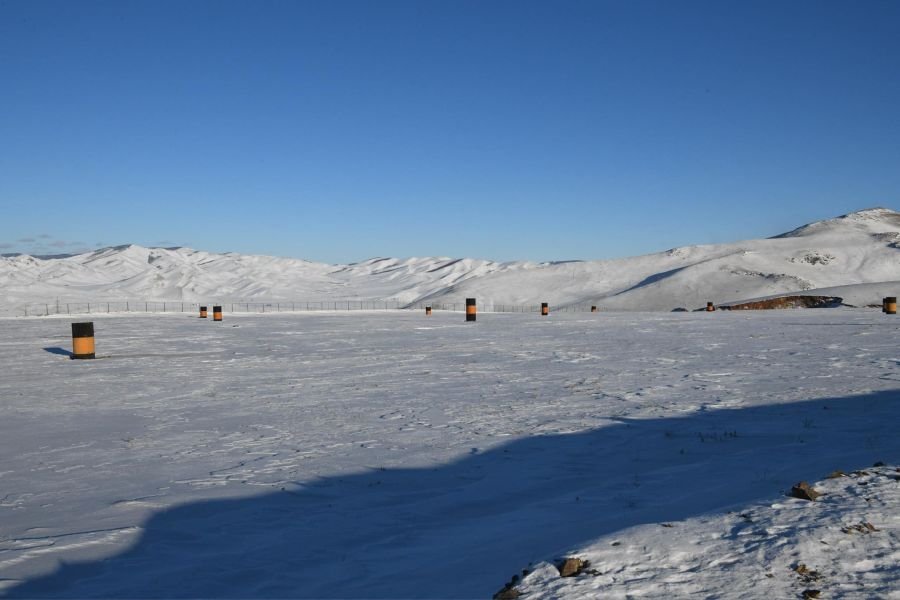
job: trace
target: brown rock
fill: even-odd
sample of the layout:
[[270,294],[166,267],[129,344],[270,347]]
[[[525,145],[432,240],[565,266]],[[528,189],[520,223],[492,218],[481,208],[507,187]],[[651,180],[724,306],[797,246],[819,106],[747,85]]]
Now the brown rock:
[[861,522],[851,526],[841,528],[842,533],[851,534],[857,532],[864,534],[868,534],[880,531],[875,526],[868,522]]
[[720,308],[724,310],[757,310],[778,309],[801,308],[824,308],[840,306],[843,302],[842,298],[838,297],[820,296],[783,296],[764,300],[721,306]]
[[519,598],[521,594],[515,587],[504,587],[503,589],[496,593],[493,597],[494,600],[515,600]]
[[790,496],[801,499],[813,501],[822,494],[812,488],[807,482],[801,481],[791,488]]
[[814,589],[807,589],[802,592],[802,598],[807,599],[815,599],[820,598],[821,591]]
[[819,572],[814,570],[810,570],[804,563],[800,563],[793,568],[793,569],[804,584],[809,584],[819,580],[821,576]]
[[571,577],[580,574],[582,570],[588,566],[588,562],[578,558],[570,557],[571,558],[566,558],[562,564],[558,566],[558,569],[561,577]]

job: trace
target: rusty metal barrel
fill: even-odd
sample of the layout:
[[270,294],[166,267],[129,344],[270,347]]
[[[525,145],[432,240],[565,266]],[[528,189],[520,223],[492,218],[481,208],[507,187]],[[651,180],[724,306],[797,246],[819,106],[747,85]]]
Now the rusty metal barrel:
[[95,350],[94,327],[93,322],[81,322],[72,324],[73,352],[71,356],[72,359],[95,359]]
[[466,298],[466,322],[472,322],[476,321],[477,308],[476,305],[476,298]]

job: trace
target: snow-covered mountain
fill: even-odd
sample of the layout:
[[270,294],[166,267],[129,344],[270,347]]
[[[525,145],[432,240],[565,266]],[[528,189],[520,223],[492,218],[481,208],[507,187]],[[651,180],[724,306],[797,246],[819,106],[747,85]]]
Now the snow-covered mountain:
[[70,257],[43,259],[25,255],[0,257],[0,299],[6,312],[19,305],[56,301],[111,301],[128,299],[215,302],[318,300],[334,299],[455,302],[474,295],[482,306],[550,302],[552,306],[594,304],[609,310],[670,310],[676,307],[696,308],[708,301],[723,303],[780,294],[838,287],[850,303],[878,303],[882,295],[897,295],[900,279],[900,213],[886,208],[874,208],[811,224],[771,238],[724,244],[681,247],[658,253],[624,259],[543,263],[441,258],[376,258],[354,264],[334,265],[287,258],[229,253],[217,254],[185,248],[149,248],[133,245],[112,247]]

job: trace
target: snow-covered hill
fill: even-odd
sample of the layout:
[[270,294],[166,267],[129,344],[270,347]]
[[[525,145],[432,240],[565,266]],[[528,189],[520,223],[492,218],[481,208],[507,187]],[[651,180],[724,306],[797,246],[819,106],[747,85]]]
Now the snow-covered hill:
[[0,258],[0,302],[6,314],[25,304],[59,301],[112,301],[128,299],[215,302],[351,299],[358,300],[392,300],[410,304],[420,301],[459,302],[465,297],[478,297],[479,305],[551,303],[552,307],[592,303],[609,310],[670,310],[677,307],[695,308],[711,301],[718,303],[840,286],[857,303],[878,303],[882,294],[896,293],[900,279],[900,213],[886,208],[874,208],[810,224],[769,239],[677,248],[664,252],[625,259],[545,263],[521,262],[504,263],[468,258],[376,258],[348,265],[333,265],[296,259],[228,253],[216,254],[185,248],[148,248],[132,245],[107,248],[71,257],[43,259],[25,255]]

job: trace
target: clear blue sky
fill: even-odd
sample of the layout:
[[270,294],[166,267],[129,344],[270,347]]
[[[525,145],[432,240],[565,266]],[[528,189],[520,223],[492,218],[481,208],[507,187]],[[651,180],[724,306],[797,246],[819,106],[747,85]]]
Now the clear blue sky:
[[876,205],[900,207],[900,1],[605,1],[567,2],[394,0],[340,1],[80,1],[0,0],[0,251],[61,251],[131,242],[347,262],[378,256],[440,255],[542,260],[608,258],[652,252],[682,245],[771,236],[808,222]]

